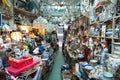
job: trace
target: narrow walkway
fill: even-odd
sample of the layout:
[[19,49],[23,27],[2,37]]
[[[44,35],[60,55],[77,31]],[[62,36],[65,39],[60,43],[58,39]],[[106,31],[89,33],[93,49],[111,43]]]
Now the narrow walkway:
[[62,48],[60,48],[58,53],[57,53],[55,61],[53,65],[53,69],[48,78],[48,80],[61,80],[61,74],[60,76],[61,71],[60,73],[61,69],[61,65],[64,65],[65,63],[64,58],[62,54]]

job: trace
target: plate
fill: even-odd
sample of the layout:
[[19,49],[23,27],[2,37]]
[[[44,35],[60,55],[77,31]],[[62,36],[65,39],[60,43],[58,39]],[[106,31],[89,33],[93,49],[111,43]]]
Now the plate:
[[88,65],[88,63],[87,62],[83,62],[84,65]]
[[78,58],[84,58],[84,55],[82,54],[78,54]]
[[101,66],[102,65],[99,65],[95,66],[95,69],[99,69]]
[[92,66],[85,66],[85,69],[90,70],[94,69],[93,68]]
[[109,72],[104,72],[103,75],[108,78],[112,78],[114,76]]
[[97,63],[97,60],[90,60],[91,63]]

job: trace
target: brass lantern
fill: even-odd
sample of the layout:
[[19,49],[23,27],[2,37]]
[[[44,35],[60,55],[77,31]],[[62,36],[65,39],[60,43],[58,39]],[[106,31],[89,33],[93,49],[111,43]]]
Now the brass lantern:
[[19,32],[15,31],[17,32],[12,32],[11,35],[12,40],[14,40],[18,42],[22,40],[22,36],[21,32]]

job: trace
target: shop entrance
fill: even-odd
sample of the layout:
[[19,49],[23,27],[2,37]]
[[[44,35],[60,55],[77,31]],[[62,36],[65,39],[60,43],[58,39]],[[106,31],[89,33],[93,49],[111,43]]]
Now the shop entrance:
[[62,47],[63,39],[63,33],[64,35],[63,31],[63,27],[58,27],[57,31],[57,35],[59,40],[59,46]]

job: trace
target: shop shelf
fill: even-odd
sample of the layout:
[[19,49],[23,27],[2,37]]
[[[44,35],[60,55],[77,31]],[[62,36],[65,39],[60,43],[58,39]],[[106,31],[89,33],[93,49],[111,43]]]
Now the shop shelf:
[[105,36],[101,36],[101,38],[107,38]]
[[112,39],[120,39],[120,38],[115,37]]
[[116,54],[120,55],[120,51],[114,51],[114,54]]
[[115,45],[120,45],[120,43],[116,42],[112,43]]
[[100,38],[100,36],[96,36],[92,35],[88,37]]
[[14,7],[14,10],[16,14],[19,14],[30,17],[37,18],[38,15],[32,13],[28,11],[18,8]]
[[107,19],[106,19],[103,21],[97,21],[91,22],[90,26],[91,25],[97,23],[103,23],[108,21],[112,21],[113,18],[117,18],[116,19],[120,17],[120,15],[118,16],[111,17]]
[[112,37],[105,37],[108,39],[112,39]]
[[7,20],[9,20],[13,18],[9,16],[8,16],[2,15],[2,19]]
[[18,0],[20,1],[21,1],[21,2],[26,4],[26,1],[22,0]]
[[97,22],[95,21],[93,22],[91,22],[90,25],[95,24]]

